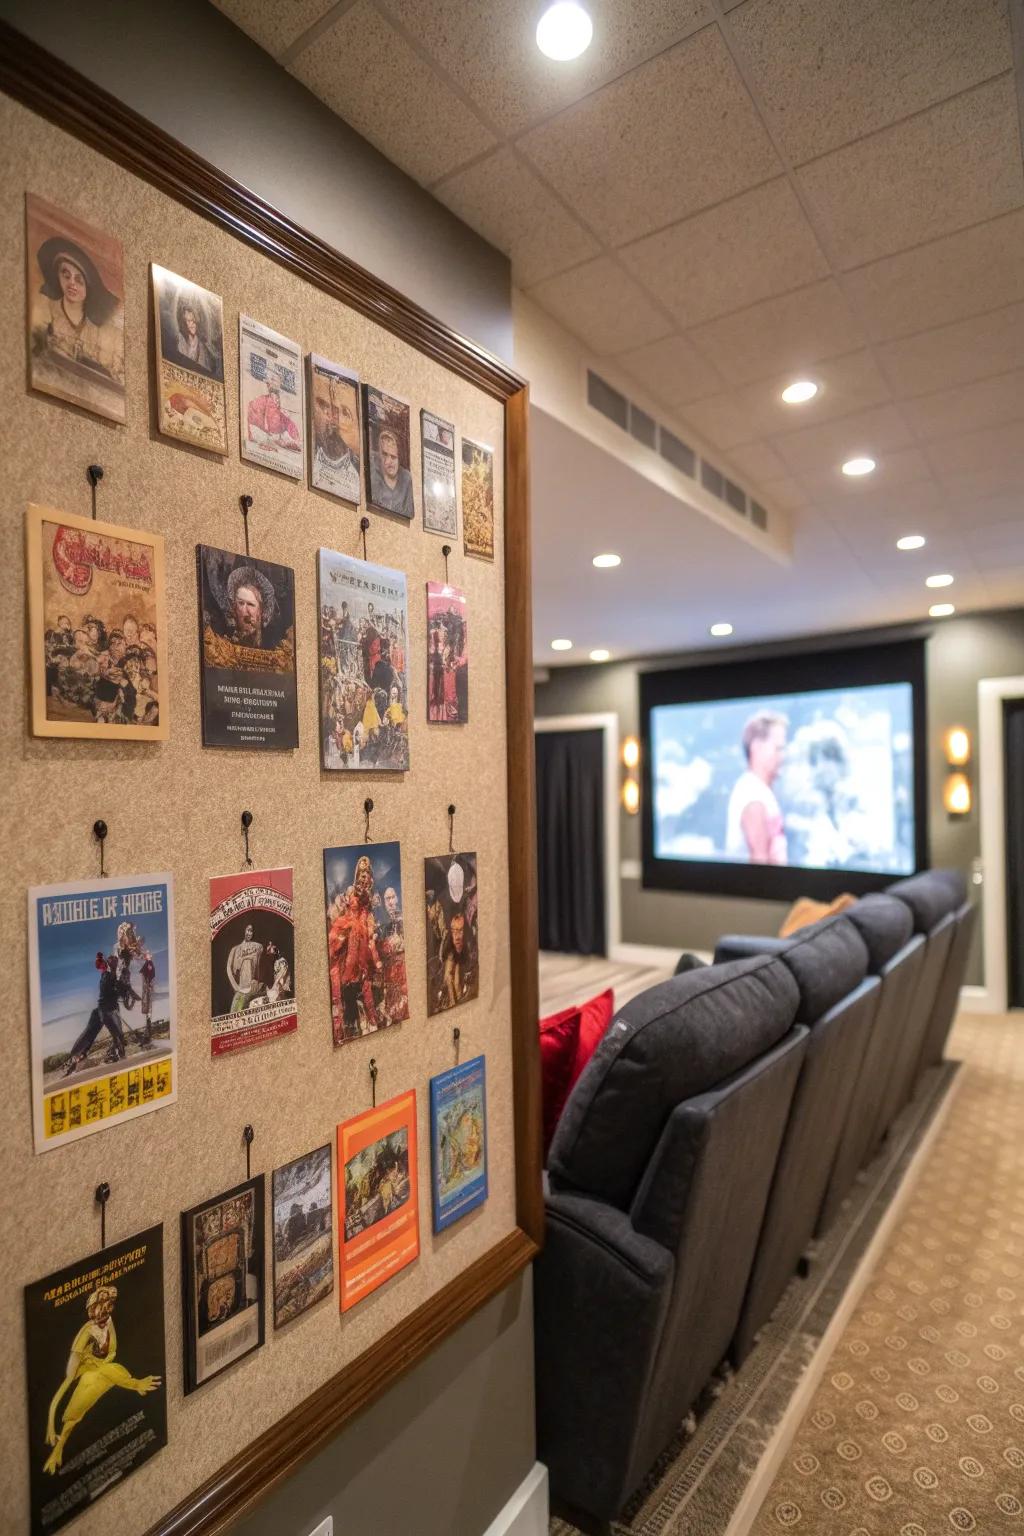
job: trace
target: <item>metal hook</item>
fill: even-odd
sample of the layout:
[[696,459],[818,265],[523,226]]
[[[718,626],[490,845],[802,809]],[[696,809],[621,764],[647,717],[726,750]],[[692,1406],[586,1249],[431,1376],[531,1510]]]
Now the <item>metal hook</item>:
[[249,830],[253,821],[253,813],[248,810],[244,810],[241,814],[241,823],[245,844],[245,856],[244,867],[251,869],[253,866],[253,861],[250,855],[249,840]]
[[92,464],[87,467],[87,477],[91,487],[92,519],[96,521],[97,513],[97,488],[104,475],[103,467],[98,464]]
[[360,521],[360,529],[362,537],[362,542],[363,556],[364,562],[367,558],[366,534],[370,526],[370,521],[368,517],[364,515]]
[[106,877],[104,852],[105,850],[105,842],[108,832],[107,824],[102,820],[97,820],[93,825],[93,834],[99,844],[100,858],[100,878]]
[[372,841],[370,830],[370,815],[374,808],[374,803],[373,799],[368,797],[364,802],[365,825],[364,830],[364,842],[368,843]]
[[101,1232],[101,1249],[106,1248],[106,1207],[111,1191],[109,1183],[105,1181],[96,1186],[94,1201],[100,1206]]
[[246,1124],[243,1129],[243,1139],[245,1143],[246,1151],[246,1175],[247,1179],[251,1179],[251,1148],[254,1138],[254,1127],[250,1124]]
[[447,811],[449,822],[449,853],[455,853],[453,840],[454,828],[454,819],[456,811],[456,807],[453,802],[448,805]]
[[453,1030],[453,1040],[455,1052],[455,1064],[459,1065],[459,1059],[461,1031],[459,1027],[455,1026]]
[[243,519],[244,530],[245,550],[247,558],[250,553],[248,518],[249,513],[253,504],[253,496],[244,494],[239,497],[240,508]]
[[376,1085],[378,1070],[376,1063],[375,1058],[371,1058],[369,1064],[369,1073],[371,1081],[372,1095],[372,1107],[376,1108]]
[[445,585],[449,585],[448,559],[452,552],[451,546],[447,543],[442,546],[442,553],[445,565]]

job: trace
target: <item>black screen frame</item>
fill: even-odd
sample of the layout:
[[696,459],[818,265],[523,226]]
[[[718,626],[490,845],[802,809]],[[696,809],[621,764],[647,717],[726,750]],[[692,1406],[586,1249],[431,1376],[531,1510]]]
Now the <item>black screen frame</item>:
[[657,858],[654,851],[653,764],[651,746],[651,709],[663,705],[720,701],[893,683],[910,683],[912,691],[915,872],[928,867],[927,719],[924,639],[890,644],[779,655],[772,657],[639,673],[639,693],[642,751],[642,884],[645,889],[791,901],[802,895],[829,901],[842,892],[860,895],[886,888],[896,877],[889,873]]

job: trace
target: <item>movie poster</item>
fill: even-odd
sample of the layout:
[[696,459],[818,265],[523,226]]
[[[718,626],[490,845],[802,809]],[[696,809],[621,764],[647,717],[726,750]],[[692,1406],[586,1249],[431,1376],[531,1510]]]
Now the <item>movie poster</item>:
[[294,974],[293,870],[285,868],[273,870],[249,870],[210,879],[211,1007],[211,1055],[216,1056],[275,1039],[298,1029]]
[[359,375],[313,353],[309,357],[310,481],[312,486],[358,507],[360,500],[361,478],[361,443],[359,413]]
[[163,741],[168,735],[166,624],[164,593],[164,542],[161,536],[69,514],[32,504],[27,509],[26,544],[34,735]]
[[172,1103],[177,1096],[176,1005],[172,876],[163,873],[125,877],[111,877],[31,888],[28,892],[29,970],[35,1151],[39,1153]]
[[433,1210],[433,1230],[440,1233],[486,1200],[488,1192],[485,1070],[485,1057],[481,1055],[430,1079],[431,1153]]
[[427,606],[428,636],[427,657],[428,721],[434,723],[466,724],[468,720],[468,630],[465,591],[451,585],[429,581],[427,585]]
[[477,997],[479,987],[477,858],[475,853],[453,853],[425,859],[427,973],[427,1012],[432,1016]]
[[339,1179],[343,1190],[339,1223],[340,1310],[349,1310],[419,1256],[416,1106],[415,1090],[410,1090],[337,1126]]
[[465,553],[480,556],[490,560],[494,560],[494,449],[462,437],[462,492],[464,548]]
[[240,380],[239,394],[241,458],[300,480],[305,477],[304,448],[302,354],[298,345],[244,314],[239,315],[239,358]]
[[398,841],[324,849],[325,898],[332,1025],[335,1046],[361,1037],[409,1018],[400,850]]
[[223,307],[221,297],[154,263],[151,270],[154,321],[157,428],[164,435],[222,455],[228,454],[225,381]]
[[377,510],[394,513],[411,520],[414,516],[414,496],[411,472],[411,432],[410,409],[408,403],[368,384],[363,384],[364,422],[368,471],[368,505]]
[[319,550],[320,653],[320,711],[323,768],[330,770],[366,769],[404,771],[409,767],[408,701],[407,677],[408,625],[406,577],[400,572],[323,549]]
[[126,421],[123,247],[115,237],[30,193],[26,193],[27,320],[30,387],[118,423]]
[[422,484],[423,488],[423,523],[426,530],[455,539],[457,535],[457,512],[455,466],[455,425],[447,422],[425,409],[421,409]]
[[49,1536],[92,1506],[101,1495],[122,1482],[167,1444],[162,1225],[156,1225],[24,1287],[32,1536]]
[[272,1175],[273,1241],[273,1315],[275,1328],[281,1327],[332,1293],[334,1280],[331,1148],[328,1144],[275,1170]]
[[184,1394],[191,1392],[264,1343],[264,1311],[265,1269],[264,1234],[265,1184],[262,1173],[182,1214]]
[[199,544],[197,552],[200,609],[202,730],[204,745],[270,750],[294,748],[298,746],[294,574],[288,567]]

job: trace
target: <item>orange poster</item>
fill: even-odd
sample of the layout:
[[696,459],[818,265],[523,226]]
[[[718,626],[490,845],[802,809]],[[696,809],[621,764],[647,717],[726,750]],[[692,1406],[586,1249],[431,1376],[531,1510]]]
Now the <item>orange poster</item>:
[[408,1090],[385,1103],[338,1125],[338,1159],[342,1196],[339,1202],[340,1303],[342,1311],[348,1310],[419,1256],[416,1113],[415,1090]]

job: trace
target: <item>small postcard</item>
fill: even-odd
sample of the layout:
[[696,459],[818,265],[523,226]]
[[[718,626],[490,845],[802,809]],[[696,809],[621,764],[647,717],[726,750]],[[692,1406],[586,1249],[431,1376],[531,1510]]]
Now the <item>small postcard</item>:
[[434,1232],[440,1232],[457,1221],[486,1200],[488,1193],[485,1058],[481,1055],[430,1079],[431,1151]]
[[349,1310],[419,1256],[416,1106],[415,1090],[410,1090],[338,1125],[338,1176],[343,1190],[339,1210],[340,1310]]

